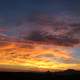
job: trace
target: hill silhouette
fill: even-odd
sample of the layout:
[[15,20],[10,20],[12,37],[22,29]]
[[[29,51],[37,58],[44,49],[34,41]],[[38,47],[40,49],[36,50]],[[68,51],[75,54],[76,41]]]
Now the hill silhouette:
[[24,80],[43,80],[41,79],[50,80],[80,80],[80,71],[70,69],[68,70],[56,72],[48,72],[50,71],[44,72],[0,72],[0,80],[4,80],[2,79],[9,80],[21,80],[19,79]]

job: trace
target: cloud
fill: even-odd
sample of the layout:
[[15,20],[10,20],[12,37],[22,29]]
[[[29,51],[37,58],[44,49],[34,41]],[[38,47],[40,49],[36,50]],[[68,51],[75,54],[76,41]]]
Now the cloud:
[[[28,21],[30,22],[28,23],[34,23],[33,25],[33,27],[35,23],[35,27],[34,28],[35,30],[30,32],[28,36],[27,35],[27,34],[24,35],[24,39],[27,40],[27,39],[32,40],[37,42],[38,41],[46,42],[51,43],[55,45],[64,46],[70,46],[70,47],[74,46],[78,44],[80,44],[80,36],[79,38],[80,34],[80,21],[79,23],[80,17],[72,16],[68,15],[60,16],[61,15],[51,16],[42,14],[38,14],[37,12],[37,15],[33,14],[33,15],[29,17]],[[36,29],[37,27],[37,31]]]

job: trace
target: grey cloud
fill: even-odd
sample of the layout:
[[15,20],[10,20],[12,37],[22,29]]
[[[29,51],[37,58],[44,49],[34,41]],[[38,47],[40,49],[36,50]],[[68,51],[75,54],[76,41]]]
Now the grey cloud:
[[[54,17],[46,15],[37,13],[35,14],[37,15],[33,14],[33,15],[29,17],[28,22],[30,23],[34,23],[33,25],[35,24],[35,30],[30,32],[28,36],[25,36],[28,34],[25,34],[23,38],[25,39],[23,40],[28,40],[26,39],[32,40],[38,42],[36,41],[40,41],[45,42],[45,41],[49,43],[61,46],[74,46],[80,43],[80,36],[79,38],[80,34],[80,24],[79,20],[78,22],[79,18],[74,16],[68,16],[67,14],[67,17],[63,16],[52,16]],[[36,30],[37,27],[38,30]]]

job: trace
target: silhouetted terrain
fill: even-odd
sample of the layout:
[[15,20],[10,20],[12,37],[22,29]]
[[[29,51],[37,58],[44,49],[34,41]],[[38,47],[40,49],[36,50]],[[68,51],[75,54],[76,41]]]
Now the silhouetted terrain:
[[48,72],[50,71],[46,72],[19,72],[21,73],[17,72],[0,72],[0,80],[4,80],[2,79],[7,80],[21,80],[19,79],[24,80],[43,80],[41,79],[48,80],[80,80],[80,71],[70,70],[72,69],[64,71],[56,72]]

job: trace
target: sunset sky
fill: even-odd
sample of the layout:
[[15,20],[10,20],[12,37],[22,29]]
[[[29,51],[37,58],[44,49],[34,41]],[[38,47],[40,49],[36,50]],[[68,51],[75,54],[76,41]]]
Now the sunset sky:
[[[42,57],[42,59],[48,59],[52,62],[54,62],[54,60],[60,64],[64,63],[67,64],[80,64],[80,0],[0,0],[0,35],[5,35],[6,37],[14,39],[13,42],[18,39],[26,42],[28,40],[33,41],[36,45],[37,49],[41,44],[37,43],[40,42],[42,42],[43,45],[41,49],[41,46],[40,48],[44,55],[38,55],[35,57]],[[60,51],[58,50],[65,51],[64,54],[64,55],[57,54],[55,50],[54,52],[54,56],[51,56],[51,54],[48,54],[52,51],[52,48],[56,48],[53,50],[57,49],[58,53]],[[49,52],[47,55],[45,51],[42,50],[46,48],[42,48],[45,46],[49,49],[48,50],[47,52]],[[66,57],[63,55],[70,56],[69,60],[66,60]],[[0,46],[4,44],[5,43],[1,43],[2,39],[1,37],[0,45],[1,44]],[[36,50],[36,49],[33,49],[35,50],[31,53],[34,54]],[[45,45],[45,44],[46,41],[48,45]],[[21,45],[22,47],[22,44]]]

